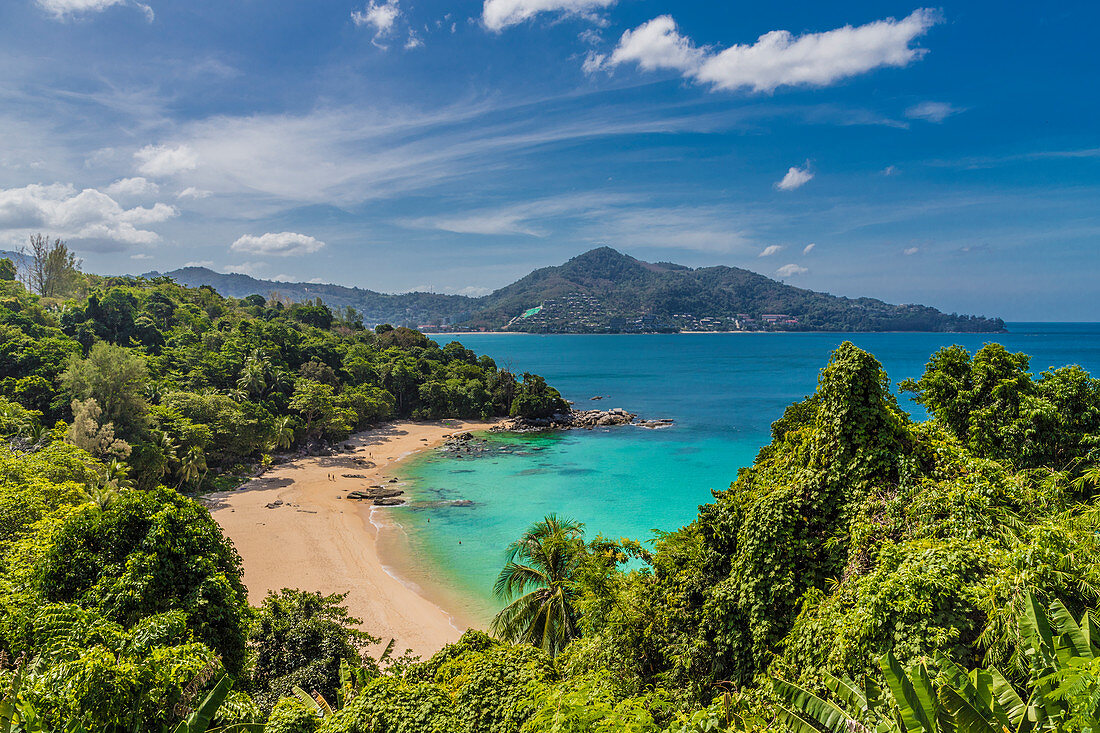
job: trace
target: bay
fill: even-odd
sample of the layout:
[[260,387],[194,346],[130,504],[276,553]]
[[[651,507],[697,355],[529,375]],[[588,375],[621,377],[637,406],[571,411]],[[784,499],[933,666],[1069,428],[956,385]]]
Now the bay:
[[[755,333],[647,335],[577,335],[467,334],[435,337],[443,344],[456,339],[472,350],[492,356],[502,368],[541,374],[579,408],[623,408],[647,418],[673,418],[675,427],[659,430],[625,427],[521,436],[491,435],[487,452],[469,456],[430,451],[405,462],[401,475],[412,503],[389,514],[403,530],[401,573],[460,607],[462,617],[485,622],[500,605],[491,595],[492,583],[503,562],[504,548],[531,523],[552,512],[584,522],[589,537],[646,539],[689,523],[714,490],[725,489],[770,439],[770,426],[789,404],[811,393],[831,352],[846,339],[877,356],[893,383],[920,375],[932,352],[955,343],[973,351],[990,341],[1030,354],[1032,372],[1075,363],[1100,376],[1100,323],[1015,323],[1006,334],[917,334]],[[924,418],[922,410],[901,394],[901,404],[917,418]],[[456,500],[473,502],[468,507],[446,504]]]

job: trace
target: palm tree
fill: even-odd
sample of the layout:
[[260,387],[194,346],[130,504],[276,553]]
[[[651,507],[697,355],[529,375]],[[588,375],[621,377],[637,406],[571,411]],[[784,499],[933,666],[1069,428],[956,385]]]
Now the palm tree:
[[101,510],[106,510],[115,503],[119,496],[119,491],[114,485],[107,483],[101,483],[93,487],[86,488],[81,491],[81,498],[86,502],[95,504]]
[[289,449],[293,443],[295,435],[294,427],[292,417],[285,416],[276,421],[273,441],[275,449]]
[[256,350],[246,359],[237,383],[238,388],[245,391],[250,395],[261,395],[267,387],[267,376],[268,368],[260,352]]
[[133,484],[129,476],[130,467],[125,463],[116,458],[112,458],[109,463],[105,465],[101,483],[102,487],[110,489],[119,490],[132,488]]
[[178,444],[170,434],[162,430],[153,432],[153,442],[159,451],[163,456],[168,468],[177,462],[177,452],[179,448]]
[[186,483],[193,483],[199,480],[204,476],[208,469],[203,451],[199,446],[191,446],[182,459],[179,472],[180,482],[177,488],[181,487]]
[[508,547],[507,560],[494,585],[494,595],[510,603],[495,616],[490,627],[494,635],[514,643],[530,643],[555,656],[578,634],[576,612],[572,604],[574,595],[572,576],[583,550],[583,524],[551,514],[530,527],[523,536]]

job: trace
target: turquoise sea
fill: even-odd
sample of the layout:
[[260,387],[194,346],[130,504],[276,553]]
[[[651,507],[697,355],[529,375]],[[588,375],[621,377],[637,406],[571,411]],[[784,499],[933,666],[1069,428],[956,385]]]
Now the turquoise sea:
[[[1007,334],[768,334],[580,335],[466,334],[456,338],[473,351],[491,355],[501,367],[541,374],[579,408],[623,408],[647,418],[674,418],[675,427],[659,430],[625,427],[524,436],[491,436],[489,451],[469,458],[433,451],[410,458],[401,469],[412,503],[394,510],[393,516],[404,531],[403,550],[417,561],[401,570],[422,587],[436,589],[467,621],[486,621],[498,606],[490,594],[506,545],[545,513],[555,512],[584,521],[589,536],[651,538],[654,530],[671,530],[691,521],[712,490],[726,488],[769,439],[769,427],[788,405],[813,391],[820,370],[837,344],[848,339],[877,356],[894,383],[920,375],[932,351],[955,342],[973,351],[991,340],[1031,355],[1032,372],[1074,363],[1100,376],[1100,324],[1014,323]],[[440,505],[451,500],[472,500],[472,507]],[[902,404],[920,418],[920,409],[903,397]]]

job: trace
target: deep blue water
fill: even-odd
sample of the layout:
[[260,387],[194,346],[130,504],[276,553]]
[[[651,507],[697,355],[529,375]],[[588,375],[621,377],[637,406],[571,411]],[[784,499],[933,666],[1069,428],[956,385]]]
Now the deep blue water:
[[[505,546],[542,515],[553,511],[585,522],[590,536],[650,538],[654,529],[671,530],[693,520],[699,504],[711,500],[710,490],[726,488],[769,439],[769,427],[787,405],[812,392],[833,348],[847,339],[878,357],[894,383],[920,375],[930,355],[939,347],[957,343],[973,351],[992,340],[1031,355],[1032,372],[1074,363],[1100,376],[1100,324],[1015,324],[1006,334],[710,334],[575,336],[569,335],[465,334],[458,338],[466,347],[493,357],[501,367],[541,374],[579,407],[621,407],[647,418],[674,418],[676,427],[657,431],[628,427],[527,437],[500,437],[493,440],[513,451],[468,460],[434,452],[411,459],[404,470],[415,501],[470,499],[473,507],[400,508],[394,515],[409,531],[412,551],[421,559],[418,583],[449,586],[468,599],[470,615],[485,617],[493,608],[489,592]],[[903,397],[901,402],[918,418],[924,418],[918,407]]]

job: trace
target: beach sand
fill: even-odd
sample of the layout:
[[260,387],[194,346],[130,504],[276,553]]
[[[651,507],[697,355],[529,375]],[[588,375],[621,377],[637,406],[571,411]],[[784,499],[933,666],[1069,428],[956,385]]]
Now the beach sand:
[[[381,639],[381,646],[395,638],[395,653],[408,649],[425,658],[458,638],[471,623],[442,608],[412,583],[399,579],[399,573],[384,565],[379,550],[379,533],[387,532],[386,508],[344,498],[349,491],[379,484],[389,485],[395,464],[412,454],[439,445],[450,433],[487,429],[493,423],[464,421],[391,423],[348,438],[355,451],[320,457],[303,457],[275,467],[236,490],[207,496],[212,515],[242,556],[250,603],[258,606],[269,591],[290,588],[325,593],[348,593],[345,603],[351,615],[362,620],[364,630]],[[354,474],[362,478],[346,478],[342,474]],[[268,508],[278,500],[283,504]]]

